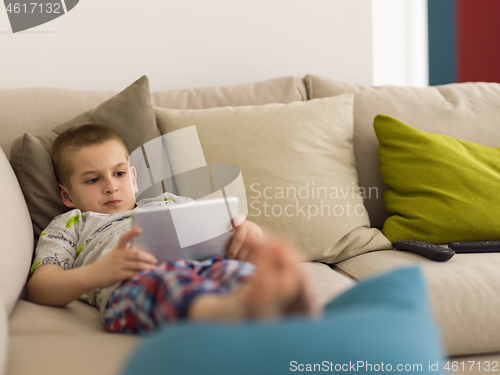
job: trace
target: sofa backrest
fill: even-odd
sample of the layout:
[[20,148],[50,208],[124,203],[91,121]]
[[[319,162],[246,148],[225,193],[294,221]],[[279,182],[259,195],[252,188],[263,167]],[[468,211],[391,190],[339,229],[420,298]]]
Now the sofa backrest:
[[166,90],[152,92],[152,106],[175,109],[202,109],[229,106],[262,105],[272,103],[289,103],[295,101],[300,101],[307,100],[307,92],[302,78],[295,76],[287,76],[251,83],[228,86],[205,87],[188,89]]
[[10,146],[15,138],[26,133],[36,134],[45,129],[49,129],[85,111],[97,106],[117,93],[112,91],[73,90],[54,88],[22,88],[18,89],[0,89],[0,123],[1,131],[0,146],[10,160]]
[[[10,147],[13,140],[26,132],[36,134],[45,129],[50,129],[90,109],[94,108],[118,93],[117,91],[79,90],[74,90],[55,88],[22,88],[18,89],[0,89],[0,124],[1,130],[0,146],[10,159]],[[272,103],[286,103],[294,101],[307,99],[307,93],[301,77],[287,76],[258,82],[228,86],[194,88],[190,89],[164,90],[157,91],[152,93],[152,105],[160,107],[182,109],[196,109],[229,106],[254,105]]]

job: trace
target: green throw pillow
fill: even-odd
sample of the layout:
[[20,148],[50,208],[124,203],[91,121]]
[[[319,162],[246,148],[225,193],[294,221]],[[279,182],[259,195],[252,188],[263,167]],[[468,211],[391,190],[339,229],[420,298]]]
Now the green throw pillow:
[[391,241],[400,240],[418,240],[438,244],[453,241],[492,240],[500,239],[500,195],[500,149],[460,140],[447,136],[417,130],[400,121],[385,115],[378,115],[374,121],[374,128],[379,141],[378,155],[382,177],[387,187],[384,198],[388,216],[382,231]]

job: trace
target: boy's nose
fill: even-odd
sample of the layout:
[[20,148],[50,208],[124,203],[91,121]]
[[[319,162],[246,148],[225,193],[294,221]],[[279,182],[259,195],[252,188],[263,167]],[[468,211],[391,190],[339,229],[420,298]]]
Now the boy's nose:
[[118,189],[118,188],[114,186],[111,186],[106,189],[106,193],[111,194],[117,191]]
[[113,181],[108,181],[108,182],[105,188],[105,192],[108,194],[111,194],[117,191],[118,189],[117,185],[114,184]]

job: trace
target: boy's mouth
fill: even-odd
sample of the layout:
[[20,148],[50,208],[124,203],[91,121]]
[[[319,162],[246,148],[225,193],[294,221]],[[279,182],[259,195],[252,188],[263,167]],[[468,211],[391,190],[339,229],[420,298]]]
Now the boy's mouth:
[[106,205],[111,206],[115,206],[121,202],[118,200],[110,200],[112,201],[108,201],[106,204]]

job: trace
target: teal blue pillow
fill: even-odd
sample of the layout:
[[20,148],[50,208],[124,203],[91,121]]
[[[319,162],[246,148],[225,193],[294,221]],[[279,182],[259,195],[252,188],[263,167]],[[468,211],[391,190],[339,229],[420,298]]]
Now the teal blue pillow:
[[286,319],[278,323],[251,322],[238,324],[198,324],[187,322],[169,326],[147,339],[135,352],[123,371],[123,375],[208,374],[228,374],[232,375],[261,374],[289,374],[295,372],[313,372],[352,373],[378,373],[385,371],[417,372],[421,374],[441,374],[445,358],[437,328],[430,312],[424,278],[419,268],[413,267],[394,271],[362,282],[327,305],[323,318],[317,321],[297,317]]

